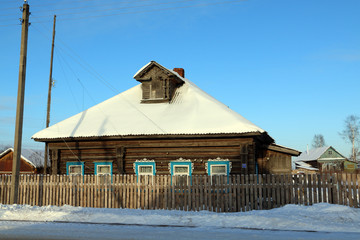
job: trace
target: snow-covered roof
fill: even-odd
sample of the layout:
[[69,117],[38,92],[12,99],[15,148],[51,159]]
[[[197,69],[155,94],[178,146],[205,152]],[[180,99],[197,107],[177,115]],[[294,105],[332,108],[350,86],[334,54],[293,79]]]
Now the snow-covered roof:
[[313,170],[317,171],[320,169],[312,167],[311,165],[302,161],[296,161],[295,163],[298,169],[299,168],[300,168],[308,170]]
[[318,159],[329,147],[330,146],[323,146],[325,147],[316,148],[308,150],[303,152],[296,158],[294,158],[294,161],[313,161]]
[[[22,151],[21,158],[35,168],[40,166],[35,165],[37,164],[32,161],[27,158],[31,155],[29,155],[26,157],[23,155],[27,155],[25,154],[30,152],[28,151],[23,152],[25,151],[23,149]],[[14,152],[14,149],[13,148],[9,148],[4,151],[5,152],[0,153],[0,158],[9,153],[10,152]]]
[[[294,158],[294,161],[313,161],[317,160],[330,148],[331,148],[338,153],[335,149],[330,146],[323,146],[325,147],[321,147],[308,150],[301,153],[299,157]],[[335,157],[331,158],[322,158],[322,160],[343,160],[346,158],[338,158]],[[338,154],[342,156],[340,153]]]
[[[171,102],[165,103],[141,104],[142,90],[140,84],[107,100],[82,112],[34,134],[32,138],[37,140],[85,137],[145,135],[189,134],[258,133],[264,133],[265,131],[229,108],[206,93],[186,78],[182,78],[179,74],[166,68],[165,69],[180,78],[185,83],[177,89]],[[138,71],[135,76],[149,66],[150,62]]]

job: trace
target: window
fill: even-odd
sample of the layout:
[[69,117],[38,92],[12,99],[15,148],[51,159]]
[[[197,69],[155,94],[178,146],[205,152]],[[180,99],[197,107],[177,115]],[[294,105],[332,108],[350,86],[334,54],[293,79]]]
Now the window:
[[[186,160],[181,158],[176,161],[170,162],[169,164],[169,168],[171,176],[176,176],[175,181],[174,183],[172,178],[172,183],[181,185],[188,184],[188,176],[190,176],[191,177],[193,168],[193,163],[190,161],[192,160]],[[191,182],[191,178],[190,177],[190,179]]]
[[105,166],[107,165],[101,166],[101,165],[97,167],[98,169],[97,168],[98,175],[104,174],[102,175],[107,175],[111,174],[110,166]]
[[189,175],[189,166],[174,165],[174,170],[173,175]]
[[[206,164],[206,170],[208,175],[211,176],[229,176],[231,169],[232,166],[230,161],[228,159],[224,159],[218,158],[216,159],[209,159],[207,163]],[[211,180],[213,184],[213,177]],[[215,178],[217,182],[217,180],[219,178]]]
[[133,167],[136,175],[139,176],[143,175],[154,176],[156,172],[155,165],[155,161],[153,160],[147,160],[146,158],[142,160],[136,160]]
[[143,166],[139,165],[138,168],[138,175],[153,175],[153,166],[151,165],[147,166]]
[[82,166],[80,165],[77,166],[75,165],[71,166],[69,166],[69,175],[82,175]]
[[227,166],[225,165],[212,165],[211,168],[211,175],[227,175]]
[[327,152],[329,153],[327,154],[332,155],[332,151],[331,150]]
[[67,175],[74,175],[72,176],[80,175],[84,175],[84,162],[67,162],[66,165]]
[[94,169],[95,175],[99,176],[104,175],[112,175],[113,168],[112,167],[112,162],[94,162]]
[[107,184],[111,183],[112,179],[112,162],[110,161],[108,162],[94,162],[94,172],[96,176],[99,176],[96,179],[97,183],[103,184]]

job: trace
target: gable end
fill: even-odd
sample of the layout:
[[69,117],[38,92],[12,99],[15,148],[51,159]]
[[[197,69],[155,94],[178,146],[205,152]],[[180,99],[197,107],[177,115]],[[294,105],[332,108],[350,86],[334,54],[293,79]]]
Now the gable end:
[[141,103],[157,103],[170,102],[175,92],[176,88],[180,87],[184,82],[176,75],[172,72],[165,68],[155,62],[152,62],[137,74],[133,77],[138,81],[141,82],[142,94],[142,98]]

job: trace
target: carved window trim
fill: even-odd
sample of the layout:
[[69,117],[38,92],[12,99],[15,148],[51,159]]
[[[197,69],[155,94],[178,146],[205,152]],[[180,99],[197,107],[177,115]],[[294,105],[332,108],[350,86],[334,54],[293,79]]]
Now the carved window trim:
[[[136,175],[139,176],[144,176],[146,175],[151,176],[155,176],[156,174],[156,164],[154,160],[149,160],[145,158],[141,160],[136,160],[133,165],[133,169],[134,169]],[[146,172],[141,172],[139,168],[143,166],[152,167],[152,171],[148,173]]]

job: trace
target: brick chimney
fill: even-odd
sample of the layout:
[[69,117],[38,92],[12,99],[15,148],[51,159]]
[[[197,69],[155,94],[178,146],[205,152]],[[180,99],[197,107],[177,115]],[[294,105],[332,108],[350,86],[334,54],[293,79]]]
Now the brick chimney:
[[184,78],[185,76],[185,72],[183,68],[174,68],[173,71],[177,73],[182,77]]

